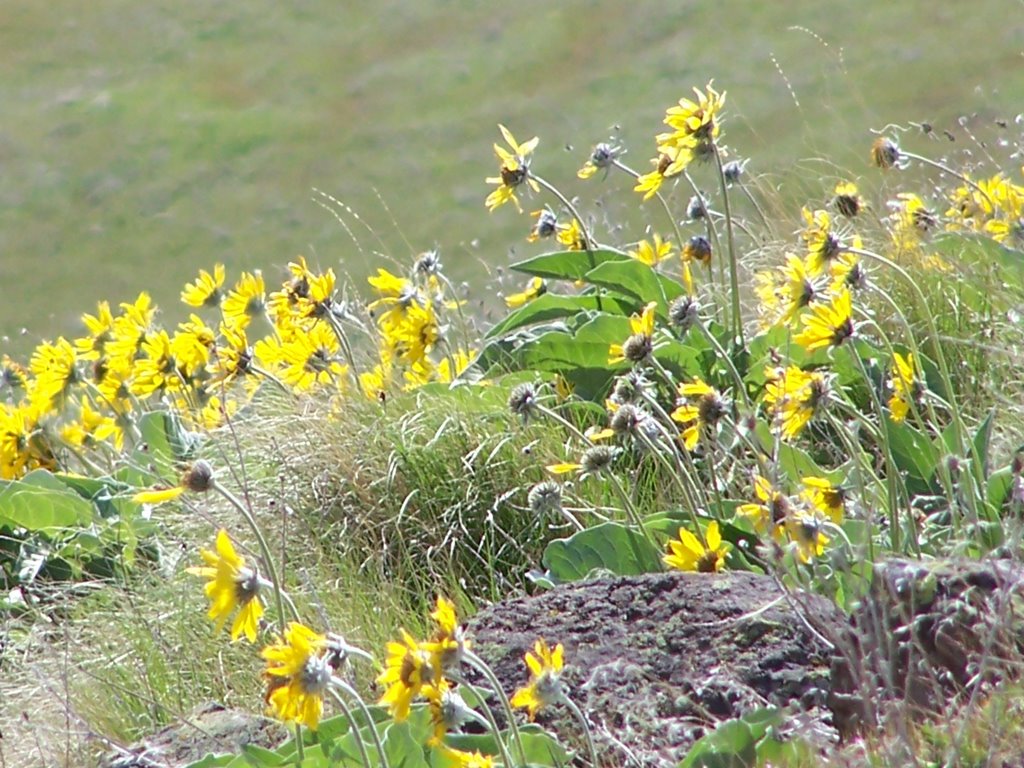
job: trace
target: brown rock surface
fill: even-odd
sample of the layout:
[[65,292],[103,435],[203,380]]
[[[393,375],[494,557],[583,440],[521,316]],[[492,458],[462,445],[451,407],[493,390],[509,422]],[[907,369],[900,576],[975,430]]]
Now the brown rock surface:
[[[666,573],[590,580],[559,587],[537,596],[504,601],[480,612],[469,625],[478,653],[491,665],[507,691],[524,684],[528,676],[522,657],[539,637],[565,646],[566,669],[563,678],[570,696],[587,714],[601,754],[610,765],[637,764],[647,766],[675,766],[695,740],[717,723],[767,705],[789,707],[803,735],[830,741],[835,736],[825,704],[828,692],[830,650],[817,633],[833,636],[845,628],[845,619],[829,601],[808,595],[786,596],[771,577],[740,572],[715,574]],[[538,715],[538,721],[570,739],[575,726],[564,706],[556,706]]]

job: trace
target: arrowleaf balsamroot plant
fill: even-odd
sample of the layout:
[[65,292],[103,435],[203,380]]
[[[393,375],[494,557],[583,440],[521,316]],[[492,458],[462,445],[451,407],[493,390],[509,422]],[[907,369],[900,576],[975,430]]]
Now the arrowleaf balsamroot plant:
[[[238,438],[271,395],[343,422],[357,403],[392,419],[413,415],[429,395],[435,404],[507,390],[507,413],[493,415],[497,429],[531,436],[533,474],[525,486],[504,488],[499,505],[521,495],[529,512],[571,528],[574,536],[554,542],[580,563],[575,574],[554,566],[531,575],[538,589],[621,563],[710,574],[727,569],[754,570],[831,597],[844,609],[865,590],[873,562],[892,554],[922,557],[1020,554],[1023,490],[1020,424],[1019,306],[1024,298],[1024,189],[1006,171],[927,158],[902,148],[893,135],[875,138],[863,176],[824,180],[821,200],[772,222],[744,160],[726,142],[726,94],[709,83],[667,109],[648,172],[631,170],[618,143],[598,143],[577,174],[587,184],[616,184],[651,216],[650,231],[625,243],[600,215],[541,175],[541,139],[521,142],[503,125],[485,208],[496,215],[523,214],[524,198],[545,197],[522,226],[527,242],[556,248],[513,265],[526,281],[505,299],[509,313],[483,334],[446,276],[437,250],[425,252],[404,272],[382,267],[369,280],[372,300],[351,299],[334,274],[297,256],[274,291],[258,270],[231,280],[222,264],[201,272],[180,293],[189,319],[165,328],[146,292],[114,309],[104,301],[82,319],[85,335],[40,343],[26,365],[3,358],[0,396],[0,528],[13,543],[0,557],[9,588],[46,574],[23,567],[42,541],[59,553],[88,525],[118,527],[105,541],[123,546],[153,533],[145,524],[154,506],[211,492],[237,512],[257,554],[247,558],[236,530],[226,524],[189,572],[202,579],[214,627],[262,648],[267,711],[296,730],[278,756],[310,765],[559,765],[566,753],[553,736],[521,720],[564,703],[583,727],[580,761],[599,764],[594,741],[563,674],[573,666],[573,652],[542,637],[524,658],[531,677],[510,696],[474,650],[451,602],[438,596],[428,636],[393,627],[393,639],[377,654],[349,645],[322,614],[313,621],[306,588],[267,545],[268,518],[251,504],[242,469],[223,482],[199,452]],[[28,492],[54,496],[54,520],[36,523],[9,499]],[[575,543],[599,526],[603,540],[625,542],[604,556]],[[490,737],[470,750],[459,731],[472,721]],[[364,664],[377,687],[359,686],[355,666]],[[466,603],[483,597],[471,581],[463,581]],[[526,568],[499,581],[524,585]],[[71,570],[83,574],[94,564],[83,558]],[[961,351],[977,365],[959,365]]]

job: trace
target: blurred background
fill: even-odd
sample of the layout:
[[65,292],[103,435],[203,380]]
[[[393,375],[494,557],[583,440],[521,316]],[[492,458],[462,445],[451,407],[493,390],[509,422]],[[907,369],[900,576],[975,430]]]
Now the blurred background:
[[[406,264],[419,251],[438,246],[449,274],[482,290],[493,270],[537,249],[523,241],[531,222],[506,207],[489,216],[483,205],[500,121],[521,140],[540,135],[534,168],[569,194],[610,195],[606,225],[646,216],[624,177],[578,183],[574,175],[594,144],[613,135],[629,148],[629,164],[646,172],[664,109],[710,79],[728,94],[724,137],[734,156],[751,157],[750,172],[766,175],[783,196],[824,195],[826,180],[843,173],[873,175],[865,165],[871,132],[889,123],[930,122],[935,155],[948,151],[941,130],[1012,122],[1024,107],[1024,4],[1020,0],[808,2],[562,0],[370,2],[59,0],[5,0],[0,8],[0,331],[0,352],[23,354],[40,338],[80,333],[78,317],[102,299],[120,303],[148,289],[164,309],[167,326],[186,315],[177,295],[199,268],[224,262],[231,282],[241,269],[261,268],[272,287],[289,259],[301,253],[321,267],[331,266],[365,294],[363,278],[390,259]],[[314,187],[331,194],[360,216],[347,218],[358,245],[332,215],[313,202]],[[801,163],[821,166],[823,185],[813,190],[790,190],[788,170]]]

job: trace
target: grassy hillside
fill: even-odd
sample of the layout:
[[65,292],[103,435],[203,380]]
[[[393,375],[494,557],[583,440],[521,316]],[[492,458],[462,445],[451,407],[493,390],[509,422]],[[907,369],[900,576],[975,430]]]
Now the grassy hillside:
[[[594,143],[618,125],[634,166],[644,168],[663,107],[711,78],[729,91],[729,144],[786,183],[785,170],[797,159],[825,155],[859,169],[869,140],[867,129],[891,121],[927,121],[952,129],[959,114],[976,115],[972,124],[1012,117],[1024,98],[1021,4],[1007,0],[986,0],[968,5],[907,0],[903,2],[760,4],[732,1],[678,4],[573,0],[555,5],[529,0],[507,5],[431,0],[415,3],[228,3],[10,0],[0,30],[0,96],[5,110],[0,132],[0,334],[15,336],[3,349],[23,352],[33,339],[76,331],[76,316],[100,298],[124,301],[146,286],[166,308],[199,266],[266,267],[302,253],[361,282],[374,250],[400,257],[438,244],[455,278],[481,277],[485,267],[506,263],[510,243],[520,247],[526,224],[507,211],[488,218],[482,204],[498,121],[522,137],[542,136],[537,168],[552,178],[569,178]],[[330,192],[359,212],[380,239],[357,225],[363,254],[331,216],[310,201],[313,186]],[[643,215],[629,197],[615,217]]]

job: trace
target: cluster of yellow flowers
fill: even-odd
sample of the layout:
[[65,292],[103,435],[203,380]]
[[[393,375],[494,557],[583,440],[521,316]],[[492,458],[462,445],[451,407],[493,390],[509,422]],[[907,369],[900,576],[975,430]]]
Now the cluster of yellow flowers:
[[[387,707],[395,723],[408,719],[413,703],[422,698],[430,712],[433,729],[425,746],[466,768],[489,768],[494,764],[491,756],[454,749],[444,738],[469,719],[478,719],[486,725],[488,721],[466,705],[457,689],[463,663],[482,664],[471,651],[471,644],[458,620],[453,603],[439,595],[431,618],[435,628],[430,638],[421,642],[402,629],[401,640],[387,643],[385,664],[376,681],[383,691],[378,704]],[[300,724],[316,731],[323,716],[325,698],[335,689],[353,693],[352,688],[338,676],[345,662],[352,656],[373,657],[347,644],[337,635],[319,633],[299,621],[292,621],[260,653],[266,664],[264,675],[267,683],[266,700],[270,712],[283,722]],[[263,592],[275,585],[262,579],[236,550],[225,530],[218,531],[214,550],[200,550],[205,565],[188,570],[207,580],[204,590],[210,604],[208,614],[220,631],[234,613],[230,637],[257,642],[264,613]],[[542,638],[524,658],[531,676],[529,682],[512,694],[510,706],[527,710],[531,720],[541,708],[560,702],[564,695],[559,678],[564,666],[562,645],[550,649]]]
[[378,399],[393,391],[411,389],[433,381],[449,382],[469,364],[471,351],[446,347],[446,323],[437,310],[455,307],[442,290],[445,285],[436,252],[419,257],[413,272],[417,280],[398,277],[382,269],[369,281],[380,297],[368,306],[377,319],[370,361],[357,376],[348,331],[366,326],[346,303],[338,300],[334,270],[313,271],[302,256],[288,265],[288,278],[277,291],[267,292],[261,272],[243,272],[231,288],[225,288],[225,266],[217,264],[211,273],[203,269],[181,292],[181,301],[195,311],[171,333],[157,323],[157,308],[145,291],[113,312],[108,302],[100,302],[95,313],[81,316],[87,333],[79,338],[43,342],[35,348],[27,368],[6,356],[0,363],[0,479],[16,478],[36,468],[111,465],[124,446],[126,435],[137,440],[137,418],[146,410],[169,408],[180,414],[191,427],[216,428],[266,380],[292,393],[317,392],[343,396],[354,382],[367,397]]

